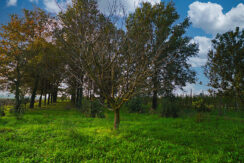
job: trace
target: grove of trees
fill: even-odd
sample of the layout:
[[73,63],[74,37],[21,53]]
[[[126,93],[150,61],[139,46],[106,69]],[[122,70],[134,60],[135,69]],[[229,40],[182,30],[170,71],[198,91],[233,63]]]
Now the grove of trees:
[[[114,128],[118,130],[120,122],[120,110],[125,103],[137,95],[143,95],[151,98],[152,109],[156,110],[158,97],[169,97],[173,95],[173,90],[184,87],[187,83],[195,83],[196,75],[188,61],[190,57],[196,56],[198,52],[198,45],[190,42],[191,38],[186,36],[186,31],[190,24],[188,17],[182,22],[178,23],[179,16],[172,2],[166,3],[162,2],[154,5],[143,3],[132,13],[116,22],[116,15],[107,15],[98,11],[96,0],[73,0],[71,5],[56,16],[52,16],[37,7],[34,11],[24,10],[22,16],[12,15],[9,23],[0,27],[0,88],[7,90],[15,94],[15,113],[21,112],[22,100],[26,95],[30,97],[30,108],[34,108],[35,99],[39,96],[39,108],[44,100],[44,105],[57,101],[58,94],[61,85],[67,86],[65,90],[71,98],[72,102],[82,111],[85,98],[94,102],[114,112]],[[243,46],[244,32],[238,29],[234,32],[230,32],[217,36],[213,43],[214,49],[208,53],[209,58],[206,67],[206,73],[210,80],[210,85],[215,88],[218,93],[229,90],[234,91],[243,102],[244,72]],[[96,116],[92,109],[92,116]],[[121,28],[117,24],[123,24]]]

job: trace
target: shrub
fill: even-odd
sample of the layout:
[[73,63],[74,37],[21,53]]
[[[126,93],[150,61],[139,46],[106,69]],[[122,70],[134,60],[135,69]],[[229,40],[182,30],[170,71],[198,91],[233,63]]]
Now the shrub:
[[135,97],[133,98],[129,101],[128,102],[127,104],[128,110],[130,113],[145,113],[146,111],[147,110],[151,107],[149,106],[148,105],[144,103],[144,101],[142,97]]
[[105,117],[104,113],[105,109],[99,102],[97,99],[92,100],[88,100],[84,98],[83,100],[82,107],[82,111],[86,116],[91,117],[105,118]]
[[0,117],[5,116],[4,108],[3,104],[0,103]]
[[161,108],[160,107],[161,112],[161,116],[166,117],[173,117],[175,118],[179,116],[180,106],[175,99],[171,97],[172,98],[167,98],[163,100]]
[[192,103],[193,107],[197,110],[195,111],[202,112],[207,112],[211,111],[214,107],[214,105],[207,105],[205,101],[202,99],[198,99],[200,100],[194,101]]
[[95,100],[91,102],[91,117],[105,118],[104,112],[105,108],[100,104],[98,100]]
[[68,98],[68,96],[67,95],[63,93],[61,97],[60,98],[60,99],[62,102],[67,100]]

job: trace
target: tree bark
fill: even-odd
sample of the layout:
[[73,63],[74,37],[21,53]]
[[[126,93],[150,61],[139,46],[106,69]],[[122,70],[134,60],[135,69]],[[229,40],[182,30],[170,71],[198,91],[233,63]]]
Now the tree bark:
[[56,103],[57,102],[58,88],[59,87],[55,87],[53,93],[53,103]]
[[152,109],[155,110],[156,110],[157,106],[158,91],[158,75],[157,70],[153,70],[156,72],[154,72],[153,83],[153,90],[152,105]]
[[53,93],[49,94],[51,95],[51,105],[53,102]]
[[157,99],[158,101],[157,97],[158,99],[157,94],[157,90],[154,90],[153,92],[152,105],[152,109],[155,110],[156,110],[157,106]]
[[80,95],[81,97],[80,102],[81,107],[80,105],[81,110],[83,106],[83,104],[82,106],[83,96],[83,83],[82,83],[81,87],[80,90],[81,88]]
[[20,74],[19,66],[17,64],[17,70],[16,68],[17,72],[17,81],[15,83],[16,88],[14,89],[16,89],[15,96],[15,112],[18,113],[19,113],[20,109],[20,103],[21,105],[20,98],[20,88],[19,90],[20,84],[20,77],[21,79]]
[[76,88],[76,100],[75,101],[76,107],[79,107],[79,88]]
[[241,105],[241,109],[242,107],[244,111],[244,97],[242,93],[241,94],[241,89],[240,91],[238,88],[237,95],[241,103],[240,102]]
[[32,94],[30,104],[30,108],[34,108],[35,99],[36,95],[37,88],[38,88],[39,79],[40,78],[36,77],[34,85],[32,92]]
[[46,103],[47,93],[45,93],[44,104],[46,107]]
[[72,88],[71,93],[71,101],[74,105],[75,104],[76,98],[76,89],[74,88]]
[[42,100],[43,90],[42,88],[39,100],[39,106],[41,109],[42,104]]
[[17,81],[16,84],[15,100],[15,112],[18,113],[19,113],[20,107],[20,94],[19,85],[19,81]]
[[50,103],[50,99],[51,93],[48,93],[48,106]]
[[117,130],[119,129],[120,119],[120,110],[118,109],[117,108],[114,112],[114,129]]
[[82,102],[83,94],[83,90],[82,85],[80,89],[79,87],[79,102],[78,100],[79,105],[79,109],[82,109]]
[[53,103],[56,103],[57,101],[57,91],[55,91],[53,95]]

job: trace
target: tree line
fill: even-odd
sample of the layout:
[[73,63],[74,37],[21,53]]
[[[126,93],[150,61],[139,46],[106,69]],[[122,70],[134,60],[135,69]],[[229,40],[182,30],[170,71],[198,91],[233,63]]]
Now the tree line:
[[[118,130],[120,121],[120,110],[123,104],[138,94],[151,97],[152,105],[152,109],[156,110],[159,96],[173,96],[173,90],[177,88],[182,88],[188,83],[194,83],[196,80],[196,73],[191,69],[191,65],[188,61],[190,57],[196,56],[198,52],[198,45],[191,42],[191,38],[186,35],[186,31],[190,24],[189,19],[185,18],[182,22],[178,23],[179,16],[172,2],[166,3],[162,2],[154,5],[145,2],[132,13],[116,20],[118,16],[114,14],[107,15],[100,12],[98,8],[95,0],[73,0],[72,5],[68,6],[66,10],[61,12],[56,16],[52,16],[41,9],[37,8],[32,11],[27,10],[23,10],[23,16],[11,15],[11,19],[9,23],[0,27],[0,78],[1,88],[7,89],[15,94],[15,110],[17,114],[21,109],[21,98],[27,94],[31,96],[30,103],[30,108],[33,108],[36,97],[39,95],[39,106],[41,107],[42,101],[44,96],[44,104],[57,101],[58,92],[62,83],[67,86],[66,92],[71,96],[71,100],[78,108],[82,108],[83,100],[85,96],[90,100],[95,101],[114,112],[114,128]],[[243,31],[241,36],[238,30],[235,35],[229,34],[234,38],[226,41],[236,41],[234,36],[238,36],[239,43],[237,48],[242,49],[234,54],[240,57],[233,65],[238,64],[238,79],[237,83],[231,83],[239,93],[238,97],[243,98]],[[219,78],[215,79],[211,76],[217,68],[211,67],[214,60],[215,53],[225,53],[225,51],[218,52],[217,50],[209,51],[209,59],[206,68],[206,72],[212,81],[223,80]],[[223,41],[219,34],[213,42],[216,44],[215,49],[219,46],[218,43]],[[123,24],[120,28],[118,24]]]

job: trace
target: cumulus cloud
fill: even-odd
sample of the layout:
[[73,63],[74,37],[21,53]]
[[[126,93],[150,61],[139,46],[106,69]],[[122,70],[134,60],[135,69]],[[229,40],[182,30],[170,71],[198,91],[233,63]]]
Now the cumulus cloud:
[[110,13],[111,9],[116,8],[119,10],[120,10],[118,14],[120,15],[124,14],[121,12],[129,13],[133,12],[142,2],[147,2],[152,4],[153,5],[157,3],[160,3],[160,0],[98,0],[98,4],[99,8],[103,13],[108,14]]
[[[127,13],[133,12],[137,6],[138,7],[142,2],[148,2],[154,5],[155,4],[160,2],[160,0],[98,0],[98,7],[102,13],[108,14],[112,12],[110,11],[114,9],[114,8],[118,9],[117,14],[122,14],[122,8]],[[57,3],[56,0],[45,0],[43,1],[46,10],[52,13],[58,13],[62,10],[60,9],[64,9],[68,6],[67,5],[72,3],[71,0],[62,0]],[[32,1],[34,0],[30,0]]]
[[17,0],[8,0],[7,2],[7,6],[16,6],[17,2]]
[[189,16],[192,23],[194,27],[197,27],[202,29],[206,32],[214,35],[218,33],[222,33],[231,30],[235,29],[238,26],[242,28],[244,28],[244,4],[242,3],[241,3],[226,13],[223,13],[222,9],[223,10],[222,6],[216,3],[212,3],[210,2],[206,3],[202,3],[198,1],[196,1],[189,6],[188,16]]
[[61,10],[59,6],[56,1],[57,0],[44,0],[43,3],[45,6],[45,8],[48,12],[53,13],[59,13]]
[[195,43],[199,45],[199,52],[197,57],[193,57],[189,59],[189,63],[193,66],[191,67],[200,67],[204,65],[205,65],[205,64],[207,60],[207,54],[208,52],[211,48],[211,39],[206,37],[201,36],[198,36],[194,37],[192,41],[190,42]]

